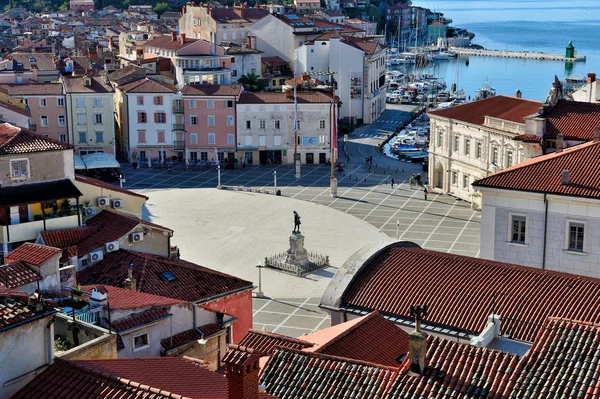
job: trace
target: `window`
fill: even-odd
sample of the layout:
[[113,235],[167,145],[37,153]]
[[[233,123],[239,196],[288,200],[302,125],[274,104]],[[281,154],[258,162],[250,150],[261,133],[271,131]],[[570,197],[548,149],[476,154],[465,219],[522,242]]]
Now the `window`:
[[158,131],[157,134],[157,142],[160,143],[165,143],[165,132],[163,131]]
[[470,155],[470,139],[465,138],[464,141],[464,154],[468,156]]
[[264,135],[260,135],[259,138],[259,146],[266,146],[266,136]]
[[137,113],[138,117],[138,123],[147,123],[147,116],[146,112],[139,112]]
[[77,114],[78,120],[78,125],[85,125],[86,123],[86,114]]
[[191,134],[190,137],[190,143],[193,144],[198,144],[198,135],[196,134]]
[[463,174],[463,182],[462,184],[463,188],[468,188],[469,182],[469,176],[465,174]]
[[209,109],[213,109],[214,107],[214,100],[207,100],[207,108]]
[[103,123],[103,119],[102,114],[95,114],[95,124],[101,124]]
[[202,152],[200,153],[201,157],[201,161],[208,161],[208,153],[206,152]]
[[215,116],[211,115],[209,115],[207,119],[208,119],[208,126],[210,127],[214,127],[215,125]]
[[67,142],[67,134],[62,133],[64,134],[59,134],[59,139],[60,141]]
[[62,108],[64,107],[64,98],[60,97],[58,97],[57,100],[57,107]]
[[227,134],[227,144],[230,145],[234,145],[235,143],[235,139],[234,134]]
[[512,151],[507,151],[506,156],[506,166],[507,168],[513,166],[513,155]]
[[197,162],[198,160],[198,153],[194,151],[195,152],[190,152],[190,160],[193,162]]
[[103,137],[103,132],[97,131],[96,133],[95,131],[96,137],[96,143],[102,143],[104,142]]
[[443,133],[444,132],[440,131],[438,133],[437,141],[438,139],[437,145],[438,147],[442,147],[443,137]]
[[252,136],[250,135],[245,135],[245,146],[252,146],[253,141],[252,140]]
[[155,96],[154,99],[154,105],[163,105],[163,100],[162,96]]
[[281,136],[273,136],[273,144],[276,148],[277,147],[281,146]]
[[322,145],[326,144],[326,137],[328,136],[323,135],[319,135],[318,137],[318,141],[320,145]]
[[84,132],[79,132],[79,143],[86,143],[87,141],[87,134]]
[[48,127],[48,117],[46,116],[40,116],[40,126],[44,127]]
[[94,98],[93,101],[94,107],[102,107],[102,99],[100,98]]
[[40,97],[39,102],[41,108],[46,108],[47,106],[47,102],[46,98],[41,98]]
[[222,41],[226,41],[228,40],[227,37],[227,32],[223,32],[222,35]]
[[326,125],[326,124],[325,120],[320,120],[319,123],[319,128],[321,129],[325,129]]
[[584,252],[585,242],[585,223],[583,222],[567,221],[567,250],[577,252]]
[[58,126],[65,126],[66,124],[66,122],[65,115],[59,115],[58,118]]
[[480,157],[481,159],[482,148],[482,144],[478,142],[476,144],[476,152],[475,157],[479,159]]
[[29,163],[28,159],[14,159],[10,161],[10,167],[11,179],[25,179],[29,178]]
[[141,150],[139,153],[140,157],[140,160],[143,161],[147,160],[146,156],[146,152],[145,150]]
[[213,133],[209,133],[208,136],[208,144],[210,145],[214,145],[215,143],[215,134]]
[[280,120],[275,120],[274,123],[274,128],[276,129],[280,129]]
[[189,108],[196,108],[196,100],[189,100]]
[[266,127],[266,121],[264,120],[260,120],[259,123],[259,128],[261,129],[265,129]]
[[458,183],[458,172],[456,171],[452,171],[452,185],[457,185]]
[[460,151],[459,150],[459,137],[457,136],[455,136],[454,139],[453,151],[456,152]]
[[148,346],[148,334],[147,333],[133,337],[134,349],[133,347],[134,351],[140,349],[142,349]]
[[246,129],[251,129],[251,121],[247,120],[246,123]]
[[300,120],[297,120],[296,123],[296,129],[299,130],[300,130],[301,124],[300,125]]
[[526,216],[518,215],[511,215],[511,224],[510,228],[511,233],[510,240],[512,243],[516,243],[525,244],[526,242]]
[[146,143],[146,132],[144,131],[138,131],[138,143]]
[[233,108],[234,106],[234,101],[232,100],[228,100],[226,101],[225,102],[225,108]]
[[492,163],[496,165],[497,167],[498,163],[498,148],[496,147],[492,147]]
[[229,127],[234,126],[234,117],[232,115],[228,115],[227,118],[227,126]]
[[162,112],[158,112],[156,113],[155,114],[155,122],[158,123],[166,123],[166,113]]
[[193,126],[196,126],[197,124],[197,117],[195,116],[190,116],[189,119],[189,124]]
[[78,97],[76,101],[77,101],[77,108],[84,108],[85,106],[85,98],[82,97]]
[[226,153],[223,152],[218,152],[217,155],[218,161],[221,163],[223,163],[225,158],[224,154]]
[[144,96],[137,96],[137,105],[144,105]]

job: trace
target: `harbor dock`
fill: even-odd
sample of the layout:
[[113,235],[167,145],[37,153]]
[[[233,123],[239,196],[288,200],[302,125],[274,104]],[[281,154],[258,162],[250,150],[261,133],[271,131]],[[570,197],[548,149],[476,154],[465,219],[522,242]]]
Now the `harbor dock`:
[[450,50],[458,55],[475,56],[485,56],[490,57],[511,58],[532,59],[543,60],[557,61],[570,62],[579,62],[587,60],[585,55],[575,55],[571,58],[567,58],[565,55],[540,52],[507,51],[503,50],[481,50],[455,47],[451,47]]

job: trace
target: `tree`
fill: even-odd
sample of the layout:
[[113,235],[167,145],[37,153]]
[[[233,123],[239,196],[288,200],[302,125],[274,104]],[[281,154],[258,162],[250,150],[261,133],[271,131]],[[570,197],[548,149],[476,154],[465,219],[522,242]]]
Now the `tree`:
[[259,91],[264,89],[265,85],[261,78],[261,76],[255,73],[251,73],[249,74],[243,75],[239,78],[238,82],[242,84],[250,91]]
[[163,2],[158,2],[154,8],[153,7],[153,11],[159,15],[160,15],[163,13],[168,11],[172,11],[172,10],[168,4],[169,3]]

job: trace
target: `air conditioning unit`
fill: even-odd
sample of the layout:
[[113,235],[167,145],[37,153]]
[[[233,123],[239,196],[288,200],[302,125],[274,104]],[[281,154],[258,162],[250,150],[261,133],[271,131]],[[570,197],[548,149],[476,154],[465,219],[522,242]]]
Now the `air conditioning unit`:
[[94,207],[86,207],[85,210],[85,215],[88,216],[96,215],[96,208]]
[[134,242],[138,242],[143,241],[144,234],[141,232],[130,233],[130,241],[134,243]]
[[107,197],[98,197],[97,200],[97,206],[102,207],[108,206],[110,201],[111,200]]
[[119,245],[118,241],[112,241],[114,242],[109,242],[105,244],[105,248],[106,252],[113,252],[119,250]]
[[89,258],[90,262],[97,262],[102,260],[103,258],[103,252],[100,250],[92,252],[89,253]]
[[111,201],[112,207],[116,209],[117,208],[123,208],[124,203],[123,200],[119,199],[112,199]]

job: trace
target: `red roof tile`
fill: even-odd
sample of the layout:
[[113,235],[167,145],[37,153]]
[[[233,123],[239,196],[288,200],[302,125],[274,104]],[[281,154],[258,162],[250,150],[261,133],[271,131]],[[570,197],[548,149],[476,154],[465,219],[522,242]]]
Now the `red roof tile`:
[[[243,92],[240,96],[238,103],[241,104],[253,104],[276,103],[294,103],[294,99],[293,96],[288,96],[287,93],[279,92],[256,92],[258,93]],[[332,102],[332,98],[330,94],[316,91],[307,92],[299,91],[297,93],[297,104],[310,103],[326,103],[330,104]]]
[[[585,197],[599,199],[600,195],[600,142],[594,141],[566,149],[562,151],[533,158],[474,182],[473,187],[487,187],[512,190],[547,193],[569,196]],[[564,170],[569,170],[569,184],[562,184],[562,174]]]
[[243,85],[234,85],[202,84],[187,84],[181,89],[182,95],[193,96],[238,96],[243,90]]
[[38,311],[28,306],[28,295],[22,292],[16,291],[0,286],[0,333],[11,328],[13,328],[17,325],[43,317],[47,317],[55,313],[57,311],[49,306],[44,302],[42,309]]
[[600,280],[596,279],[469,257],[419,249],[388,248],[363,267],[356,275],[343,295],[341,308],[347,311],[362,310],[377,310],[386,315],[397,318],[399,323],[412,324],[413,320],[409,314],[409,306],[416,303],[428,304],[428,315],[423,324],[429,326],[442,326],[454,331],[474,335],[483,331],[495,300],[495,310],[502,318],[502,333],[513,339],[529,342],[533,340],[547,317],[562,317],[600,323],[600,313],[596,312],[600,301]]
[[147,200],[150,198],[146,196],[141,194],[136,193],[132,191],[120,188],[120,187],[101,180],[86,176],[76,174],[75,177],[76,181],[83,183],[85,183],[99,187],[109,190],[126,194],[132,196],[143,198]]
[[277,56],[273,56],[269,57],[262,57],[260,62],[266,66],[274,66],[289,65],[287,64],[289,63]]
[[49,151],[64,150],[74,149],[72,145],[46,137],[39,135],[28,129],[15,126],[9,123],[2,123],[0,126],[0,155],[21,154]]
[[181,43],[180,38],[176,36],[176,40],[172,40],[172,34],[163,35],[150,40],[144,43],[144,47],[156,47],[164,49],[175,50],[179,50],[199,40],[198,39],[186,38],[183,44]]
[[492,97],[445,109],[432,111],[428,112],[429,115],[438,116],[453,119],[472,124],[479,125],[483,125],[486,116],[493,117],[523,124],[525,123],[524,117],[537,113],[538,109],[542,106],[541,102],[534,101],[501,95]]
[[[399,366],[403,357],[408,353],[408,334],[393,323],[387,320],[376,311],[368,315],[360,318],[358,322],[352,324],[350,328],[335,336],[327,342],[310,350],[315,352],[389,366]],[[300,337],[312,342],[309,335]],[[335,326],[340,327],[345,323]]]
[[55,95],[59,95],[59,96],[63,94],[63,88],[62,84],[58,83],[31,83],[27,84],[0,84],[0,91],[4,92],[10,96],[18,96]]
[[0,266],[0,284],[11,289],[21,287],[27,284],[42,280],[42,277],[37,273],[32,270],[23,262],[19,261],[15,261],[6,265]]
[[116,320],[117,321],[112,321],[111,326],[115,331],[120,332],[142,325],[154,322],[170,316],[168,309],[151,309],[144,311]]
[[[161,346],[166,350],[170,350],[189,343],[199,340],[203,338],[201,334],[194,329],[190,329],[175,335],[171,339],[171,337],[161,340]],[[198,328],[203,332],[205,338],[209,337],[223,330],[223,328],[217,324],[212,323],[210,324],[206,324]]]
[[230,365],[242,366],[254,359],[258,358],[262,355],[253,349],[238,345],[231,344],[228,346],[228,350],[222,360],[223,363]]
[[526,143],[540,143],[541,145],[542,139],[542,138],[538,136],[531,134],[523,134],[513,137],[513,140],[520,141],[522,141]]
[[168,84],[156,81],[147,78],[143,78],[133,82],[122,85],[120,87],[121,90],[128,93],[174,93],[177,91],[176,87]]
[[133,309],[154,306],[166,306],[179,304],[185,302],[181,300],[158,296],[136,291],[132,291],[128,289],[115,287],[107,285],[86,285],[81,287],[83,291],[89,292],[91,293],[95,288],[102,292],[107,294],[111,310]]
[[175,398],[180,395],[185,399],[227,399],[227,379],[222,375],[209,371],[197,362],[177,357],[161,357],[157,358],[121,359],[86,360],[68,361],[57,358],[54,364],[37,376],[16,394],[13,398],[18,399],[45,398],[67,399],[74,398],[101,398],[105,399],[138,398],[158,399]]
[[[68,251],[75,245],[96,233],[100,230],[100,226],[84,226],[80,227],[62,229],[41,231],[40,234],[44,244],[53,247],[59,248],[63,250],[63,255],[60,260],[61,264],[68,260]],[[78,249],[71,253],[78,253]]]
[[269,355],[274,351],[275,346],[284,348],[299,349],[309,348],[315,345],[313,343],[277,334],[255,330],[251,329],[240,342],[240,346],[251,348],[263,355]]
[[23,261],[36,266],[40,266],[53,257],[61,253],[61,249],[38,244],[24,243],[6,255],[7,262],[16,261]]
[[[137,289],[141,292],[192,302],[252,289],[251,282],[206,268],[180,259],[164,257],[123,250],[107,253],[103,260],[77,274],[77,280],[81,285],[101,284],[122,287],[128,272],[129,265],[133,264],[133,276],[137,281]],[[168,282],[161,273],[168,271],[176,277]]]
[[555,138],[561,132],[566,140],[573,140],[588,141],[593,139],[594,128],[600,125],[600,104],[594,103],[577,102],[564,100],[559,100],[557,104],[549,109],[545,114],[546,120],[546,138]]
[[236,22],[240,23],[255,22],[270,14],[268,10],[259,8],[248,8],[240,9],[221,7],[216,8],[212,8],[212,18],[219,23],[231,23]]

